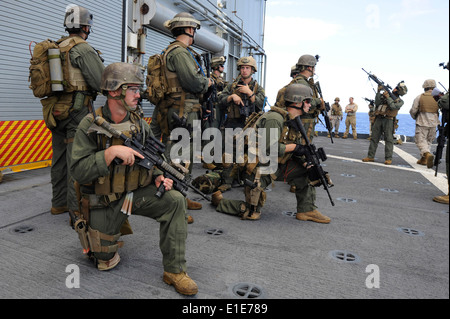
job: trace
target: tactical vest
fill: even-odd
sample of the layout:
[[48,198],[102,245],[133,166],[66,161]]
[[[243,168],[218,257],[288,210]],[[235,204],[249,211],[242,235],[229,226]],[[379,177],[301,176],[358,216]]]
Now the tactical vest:
[[[232,99],[228,104],[227,107],[227,113],[228,118],[235,119],[237,119],[241,118],[240,109],[241,106],[235,104]],[[231,87],[231,91],[230,96],[231,94],[235,94],[237,95],[244,101],[245,98],[250,98],[245,94],[241,93],[237,91],[237,86],[240,80],[241,80],[241,76],[239,75],[233,83]],[[248,84],[250,89],[252,90],[254,94],[256,94],[258,87],[258,83],[253,80]],[[251,103],[250,100],[249,103]]]
[[[397,116],[399,110],[391,110],[388,106],[386,97],[383,95],[381,95],[380,100],[381,101],[380,105],[376,106],[375,107],[375,116],[379,116],[384,117],[390,119],[392,119]],[[398,100],[400,98],[397,98],[394,102]]]
[[334,103],[331,107],[331,116],[340,116],[344,115],[342,113],[341,107],[338,103]]
[[[166,93],[169,97],[175,101],[172,107],[179,108],[184,105],[184,101],[187,99],[199,99],[198,95],[188,92],[184,91],[177,76],[177,73],[169,70],[167,66],[167,57],[169,53],[177,47],[181,47],[185,49],[190,51],[194,55],[194,59],[199,59],[199,55],[194,51],[183,43],[178,41],[175,41],[169,45],[164,54],[163,60],[165,64],[165,73],[167,81],[168,87]],[[197,64],[197,72],[200,68]]]
[[422,112],[434,113],[438,113],[438,108],[439,110],[438,104],[433,97],[430,92],[426,92],[421,95],[419,102],[419,111]]
[[74,37],[69,37],[63,38],[57,41],[61,54],[63,68],[64,86],[64,93],[70,93],[76,91],[86,91],[90,88],[85,81],[80,69],[73,66],[70,60],[69,51],[75,46],[81,43],[88,43],[80,37],[76,36]]
[[[116,164],[114,160],[109,167],[109,176],[98,177],[94,184],[95,194],[98,199],[91,198],[91,205],[100,204],[106,200],[106,202],[113,202],[121,198],[125,192],[130,192],[136,190],[137,188],[146,186],[150,184],[152,177],[152,172],[136,164],[132,166]],[[127,137],[131,137],[132,133],[139,134],[143,131],[140,122],[140,117],[131,111],[130,116],[130,120],[117,124],[110,123],[111,127],[121,132]],[[102,128],[93,123],[87,133],[97,132],[97,148],[99,151],[104,150],[113,145],[123,145],[123,140],[113,137],[108,137]],[[102,116],[102,109],[100,108],[96,110],[96,116]],[[95,200],[99,201],[100,203],[95,203]],[[88,115],[93,118],[92,114]]]

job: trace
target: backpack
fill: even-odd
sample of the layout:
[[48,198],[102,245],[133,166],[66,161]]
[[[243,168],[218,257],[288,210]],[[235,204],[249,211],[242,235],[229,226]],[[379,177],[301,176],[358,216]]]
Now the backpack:
[[[29,88],[32,90],[35,97],[41,98],[52,95],[52,85],[50,75],[50,69],[48,57],[48,49],[57,49],[58,45],[55,41],[48,39],[39,43],[32,41],[29,46],[30,50],[31,57],[30,62],[29,73],[29,77],[28,81],[30,82]],[[36,44],[31,55],[31,46],[31,45],[34,42]]]
[[166,71],[165,61],[167,54],[178,46],[174,45],[175,46],[170,46],[160,53],[149,57],[147,67],[147,73],[146,82],[148,97],[149,100],[152,104],[157,105],[164,99],[165,95],[168,91],[169,87],[167,79],[165,69]]

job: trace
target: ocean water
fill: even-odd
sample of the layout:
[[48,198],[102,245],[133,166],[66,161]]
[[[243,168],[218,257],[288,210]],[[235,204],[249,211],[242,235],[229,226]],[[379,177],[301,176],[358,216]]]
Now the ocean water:
[[[415,121],[411,118],[410,114],[398,114],[397,117],[399,126],[395,134],[404,135],[410,137],[414,137],[415,133]],[[363,112],[356,112],[356,130],[358,134],[370,134],[370,126],[369,117],[367,113]],[[340,124],[339,131],[341,133],[345,132],[346,128],[345,121],[345,115]],[[325,127],[319,122],[316,126],[316,131],[326,131]],[[321,115],[319,117],[322,122],[324,121]],[[349,135],[353,131],[350,127]]]

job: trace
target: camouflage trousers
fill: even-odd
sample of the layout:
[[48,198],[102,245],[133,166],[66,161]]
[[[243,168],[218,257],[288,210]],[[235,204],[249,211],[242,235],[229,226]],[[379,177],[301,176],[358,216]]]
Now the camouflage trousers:
[[429,127],[421,126],[416,124],[415,135],[415,142],[420,151],[422,157],[425,153],[430,152],[430,148],[433,142],[433,141],[436,137],[436,127]]
[[393,123],[393,119],[390,119],[381,117],[377,117],[372,127],[372,134],[369,147],[368,154],[368,158],[374,158],[380,140],[382,135],[384,135],[385,147],[385,160],[392,160],[393,152],[393,129],[394,131]]
[[[318,208],[315,204],[316,198],[316,191],[314,187],[310,185],[306,170],[300,163],[294,160],[289,160],[285,165],[279,165],[276,175],[277,177],[276,181],[283,181],[296,186],[296,190],[295,194],[296,200],[296,212],[308,212]],[[242,214],[242,207],[249,207],[249,203],[245,201],[223,198],[219,203],[216,209],[216,211],[233,215],[238,215]],[[261,176],[261,187],[266,188],[272,181],[270,176],[264,175],[266,176]],[[254,180],[254,175],[244,177],[252,181]],[[262,206],[258,206],[257,210],[259,213]]]
[[[160,200],[155,195],[157,190],[156,185],[152,184],[148,186],[140,188],[134,191],[132,210],[131,215],[139,215],[152,218],[160,224],[159,234],[160,238],[159,244],[162,254],[164,271],[175,273],[182,271],[186,271],[185,248],[187,233],[187,222],[186,215],[187,203],[185,197],[177,191],[173,190],[164,193]],[[126,196],[122,196],[122,198],[104,207],[91,208],[89,219],[89,226],[93,229],[108,235],[115,235],[119,233],[128,216],[120,211]],[[95,257],[102,260],[110,260],[114,255],[114,253],[94,253]],[[101,246],[115,245],[116,243],[101,239]]]
[[70,211],[79,211],[77,199],[74,185],[74,181],[69,171],[73,140],[78,125],[84,116],[88,114],[88,108],[84,108],[78,112],[70,112],[69,116],[66,120],[57,121],[57,126],[51,130],[52,136],[52,164],[51,169],[52,199],[52,207],[57,208],[67,207]]

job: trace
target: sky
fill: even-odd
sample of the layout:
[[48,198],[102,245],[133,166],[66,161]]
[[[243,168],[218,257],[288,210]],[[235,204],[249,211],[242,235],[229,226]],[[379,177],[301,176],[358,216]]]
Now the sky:
[[352,0],[333,1],[329,0],[306,1],[300,0],[267,0],[264,47],[267,57],[267,68],[265,89],[269,104],[274,105],[278,90],[290,82],[290,71],[302,54],[320,55],[316,69],[315,82],[319,81],[325,101],[331,105],[336,97],[340,98],[340,103],[343,108],[348,104],[349,97],[353,97],[359,112],[369,112],[368,105],[364,98],[374,99],[377,85],[369,79],[363,68],[394,88],[400,81],[404,80],[409,92],[403,98],[405,103],[398,113],[408,113],[415,98],[423,92],[422,84],[427,79],[434,79],[440,90],[444,90],[438,83],[442,83],[448,90],[449,84],[449,71],[439,67],[439,63],[449,61],[449,3],[445,0],[380,0],[376,1]]

